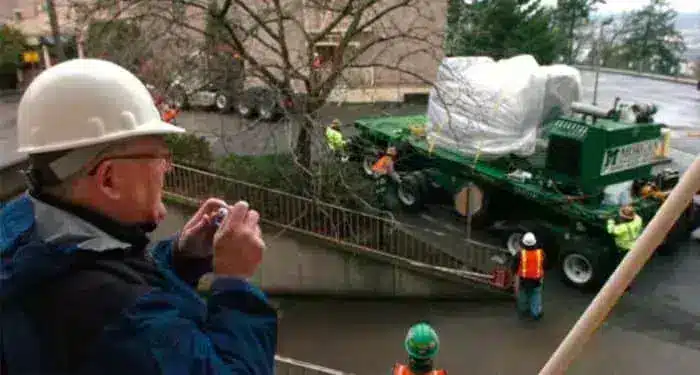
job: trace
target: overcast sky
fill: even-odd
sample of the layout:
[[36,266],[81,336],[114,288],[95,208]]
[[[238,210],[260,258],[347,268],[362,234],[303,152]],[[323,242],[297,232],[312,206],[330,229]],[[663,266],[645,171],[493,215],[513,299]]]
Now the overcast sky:
[[[623,12],[638,9],[649,3],[649,0],[607,0],[607,4],[600,4],[596,5],[599,11],[607,13],[614,12]],[[700,12],[700,1],[696,0],[670,0],[669,2],[672,8],[673,8],[678,12],[687,13],[696,12]],[[552,5],[556,4],[556,0],[543,0],[543,3]]]

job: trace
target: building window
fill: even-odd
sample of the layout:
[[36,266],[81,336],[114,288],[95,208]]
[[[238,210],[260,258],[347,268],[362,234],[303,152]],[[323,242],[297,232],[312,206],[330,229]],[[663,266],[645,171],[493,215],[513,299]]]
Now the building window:
[[19,22],[23,21],[23,15],[21,10],[19,9],[14,9],[13,12],[15,22]]

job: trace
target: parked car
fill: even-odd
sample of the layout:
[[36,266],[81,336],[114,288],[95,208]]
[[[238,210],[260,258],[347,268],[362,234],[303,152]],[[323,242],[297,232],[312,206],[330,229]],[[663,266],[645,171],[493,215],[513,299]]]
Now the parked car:
[[200,51],[192,54],[188,57],[185,67],[190,68],[174,77],[168,89],[168,94],[179,108],[186,109],[193,107],[212,109],[221,112],[228,112],[234,108],[236,101],[240,96],[242,92],[244,78],[242,62],[226,54],[208,54]]

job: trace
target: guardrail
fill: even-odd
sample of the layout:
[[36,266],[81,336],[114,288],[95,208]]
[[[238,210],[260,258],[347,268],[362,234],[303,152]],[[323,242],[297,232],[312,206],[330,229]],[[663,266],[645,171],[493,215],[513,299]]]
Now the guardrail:
[[275,374],[280,375],[352,375],[352,374],[328,368],[310,363],[276,355],[275,358]]
[[262,221],[290,230],[318,237],[358,249],[371,250],[430,265],[453,270],[468,271],[490,275],[496,270],[498,263],[494,262],[494,257],[503,255],[504,249],[474,241],[461,259],[457,259],[444,251],[412,235],[410,231],[416,229],[398,221],[371,215],[311,199],[241,181],[225,176],[180,165],[174,165],[173,170],[166,178],[166,192],[185,198],[200,200],[213,196],[219,196],[229,201],[245,200],[260,213]]
[[[671,76],[656,74],[639,72],[631,70],[615,69],[611,68],[601,67],[599,72],[603,73],[623,75],[651,79],[691,85],[697,85],[698,80],[691,78],[679,76]],[[579,69],[589,71],[595,71],[596,67],[589,65],[575,65],[573,66]]]

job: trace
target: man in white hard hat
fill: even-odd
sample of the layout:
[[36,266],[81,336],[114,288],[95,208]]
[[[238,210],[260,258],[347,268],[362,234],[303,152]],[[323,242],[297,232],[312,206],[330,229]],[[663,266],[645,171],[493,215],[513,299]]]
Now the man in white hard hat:
[[521,251],[513,256],[512,269],[518,279],[517,300],[517,306],[518,312],[521,317],[528,317],[538,320],[542,317],[542,283],[544,276],[544,265],[545,255],[542,249],[539,245],[535,236],[532,232],[526,232],[521,239]]
[[[26,90],[18,109],[18,151],[29,153],[31,166],[27,173],[29,192],[7,204],[0,213],[0,371],[3,375],[42,374],[273,374],[278,316],[261,291],[247,281],[261,261],[264,245],[258,224],[259,214],[242,201],[232,205],[214,198],[207,200],[179,233],[147,250],[148,235],[167,213],[161,199],[164,177],[172,160],[162,136],[185,131],[162,121],[147,89],[133,74],[110,62],[93,59],[79,59],[58,64],[39,75]],[[221,222],[216,212],[228,213]],[[196,291],[209,295],[205,301]]]

